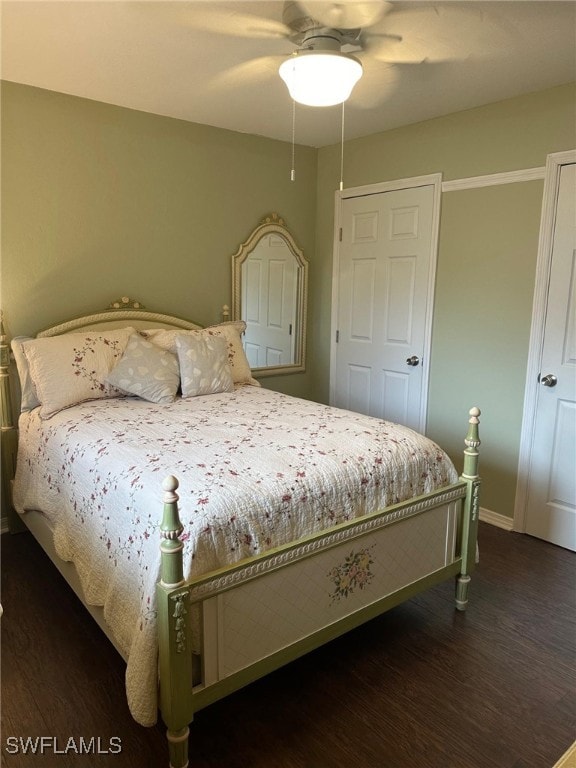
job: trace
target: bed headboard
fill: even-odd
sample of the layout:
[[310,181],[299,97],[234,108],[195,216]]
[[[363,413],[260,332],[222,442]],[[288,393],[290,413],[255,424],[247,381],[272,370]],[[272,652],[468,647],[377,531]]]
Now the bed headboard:
[[[82,331],[121,328],[129,325],[139,329],[156,327],[173,328],[179,328],[188,330],[201,329],[203,326],[193,321],[169,314],[147,310],[141,302],[133,300],[128,297],[123,297],[110,303],[107,309],[99,312],[74,318],[42,330],[36,334],[37,338],[41,338]],[[223,319],[228,320],[228,308],[225,304],[222,313]]]
[[[139,330],[155,328],[181,329],[188,330],[202,329],[204,326],[194,321],[168,313],[149,310],[139,301],[124,296],[111,302],[106,309],[92,313],[68,319],[41,330],[35,334],[36,339],[86,331],[99,331],[116,329],[131,326]],[[2,357],[0,372],[1,409],[2,429],[11,429],[16,425],[20,411],[20,386],[13,355],[10,349],[10,341],[2,329],[0,343],[0,350]],[[224,305],[221,310],[222,321],[228,321],[230,314],[228,305]]]
[[[125,296],[111,302],[107,308],[101,311],[66,320],[38,332],[35,338],[42,338],[77,332],[120,328],[131,326],[139,329],[162,328],[192,330],[204,328],[201,324],[169,313],[150,311],[140,302]],[[15,364],[10,348],[10,341],[4,331],[0,316],[0,419],[2,440],[1,446],[2,492],[2,518],[8,518],[10,529],[19,522],[14,520],[9,502],[10,494],[9,484],[15,472],[18,417],[20,413],[20,386]],[[229,308],[225,304],[221,311],[222,321],[229,321]]]

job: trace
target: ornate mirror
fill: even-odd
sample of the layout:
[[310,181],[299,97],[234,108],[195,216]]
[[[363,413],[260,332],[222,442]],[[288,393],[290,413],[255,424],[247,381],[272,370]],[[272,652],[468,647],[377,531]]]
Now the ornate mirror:
[[232,258],[232,318],[246,321],[246,331],[243,337],[244,349],[253,372],[256,377],[305,371],[307,286],[308,264],[281,217],[274,213],[266,217],[240,246]]

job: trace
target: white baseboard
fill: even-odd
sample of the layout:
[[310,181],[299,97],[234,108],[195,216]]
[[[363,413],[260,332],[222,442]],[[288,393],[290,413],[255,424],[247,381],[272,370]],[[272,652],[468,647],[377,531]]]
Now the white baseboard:
[[513,519],[509,517],[480,507],[479,520],[509,531],[513,531]]

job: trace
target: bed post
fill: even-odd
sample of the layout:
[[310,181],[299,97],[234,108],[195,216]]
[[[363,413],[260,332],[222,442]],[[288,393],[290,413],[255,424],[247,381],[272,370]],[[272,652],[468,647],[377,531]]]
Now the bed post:
[[468,432],[464,441],[466,446],[464,453],[464,466],[461,478],[467,485],[467,491],[463,506],[461,556],[462,560],[461,572],[457,579],[456,592],[456,606],[458,610],[465,611],[468,601],[467,595],[470,578],[470,574],[474,568],[476,560],[476,549],[479,508],[479,498],[480,478],[478,472],[478,463],[480,439],[478,430],[480,411],[476,406],[469,410],[469,425]]
[[12,403],[10,377],[10,348],[4,327],[2,312],[0,312],[0,417],[1,441],[0,445],[1,457],[1,505],[2,517],[7,518],[9,530],[14,533],[26,529],[12,505],[11,483],[15,475],[17,447],[17,432],[14,422]]
[[182,543],[179,538],[183,530],[178,511],[178,480],[170,475],[163,481],[164,497],[163,519],[160,527],[161,539],[161,578],[157,586],[159,660],[160,676],[160,707],[167,730],[171,768],[188,768],[188,748],[189,724],[193,718],[192,695],[192,647],[190,615],[189,591],[186,587],[183,572]]

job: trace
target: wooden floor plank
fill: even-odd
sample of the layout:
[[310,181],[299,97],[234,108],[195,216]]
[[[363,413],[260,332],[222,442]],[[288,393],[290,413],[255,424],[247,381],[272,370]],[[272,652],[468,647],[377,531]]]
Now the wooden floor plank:
[[[573,742],[576,732],[576,613],[575,554],[536,539],[480,524],[480,564],[471,584],[469,610],[464,614],[454,611],[452,584],[443,584],[198,713],[192,727],[190,768],[514,768],[551,768]],[[130,718],[124,691],[125,665],[29,534],[2,537],[2,765],[6,768],[109,768],[162,768],[168,764],[163,725],[143,729]],[[104,749],[113,736],[122,740],[120,754],[10,755],[8,738],[56,736],[61,747],[69,737],[100,737]]]

